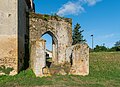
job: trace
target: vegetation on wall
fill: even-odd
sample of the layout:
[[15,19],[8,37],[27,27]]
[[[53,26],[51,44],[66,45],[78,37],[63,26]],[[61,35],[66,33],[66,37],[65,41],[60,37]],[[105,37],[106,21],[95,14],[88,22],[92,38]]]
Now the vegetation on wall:
[[0,67],[0,72],[4,73],[5,74],[9,75],[10,73],[13,69],[14,68],[6,67],[3,65]]
[[72,19],[68,18],[65,18],[60,16],[56,14],[49,15],[45,14],[38,14],[31,12],[29,14],[30,19],[31,18],[39,18],[46,21],[52,20],[56,20],[59,21],[64,20],[66,22],[70,22],[68,23],[72,24]]

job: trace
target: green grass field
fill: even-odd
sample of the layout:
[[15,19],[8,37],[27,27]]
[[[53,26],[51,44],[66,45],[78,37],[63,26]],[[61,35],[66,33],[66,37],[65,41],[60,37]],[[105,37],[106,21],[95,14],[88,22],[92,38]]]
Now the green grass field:
[[90,53],[90,74],[87,76],[81,76],[65,75],[66,76],[59,75],[55,75],[51,77],[43,77],[41,78],[35,77],[34,72],[33,74],[32,70],[28,70],[20,72],[18,75],[12,76],[0,76],[0,87],[33,87],[35,86],[40,87],[38,86],[45,87],[68,87],[66,86],[72,87],[76,87],[74,86],[81,87],[120,87],[120,52],[99,52],[97,53]]

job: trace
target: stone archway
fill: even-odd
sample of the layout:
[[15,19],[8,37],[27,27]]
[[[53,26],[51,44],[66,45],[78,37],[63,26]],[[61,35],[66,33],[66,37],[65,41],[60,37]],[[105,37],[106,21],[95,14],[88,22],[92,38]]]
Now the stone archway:
[[[33,70],[36,76],[44,76],[43,72],[43,68],[46,66],[45,49],[45,40],[41,39],[41,36],[47,33],[53,37],[53,55],[54,55],[53,59],[54,63],[61,65],[64,65],[67,61],[68,63],[70,62],[70,58],[72,58],[72,65],[69,74],[82,75],[88,75],[89,71],[89,48],[87,44],[81,44],[73,45],[72,47],[72,25],[70,19],[63,18],[54,16],[44,15],[32,13],[29,17],[30,26],[29,30],[30,38],[29,36],[30,42],[30,61],[31,67]],[[72,57],[71,55],[72,53]]]
[[57,64],[58,62],[58,41],[54,34],[50,31],[48,31],[44,33],[40,38],[44,35],[47,34],[49,34],[52,38],[52,63]]
[[41,40],[41,36],[47,33],[52,36],[53,40],[53,62],[56,64],[64,64],[66,60],[66,48],[72,45],[72,28],[71,19],[67,19],[59,17],[54,16],[44,15],[32,13],[31,12],[29,20],[30,24],[29,32],[30,36],[30,61],[31,67],[35,73],[37,77],[38,76],[42,76],[43,75],[42,68],[45,67],[46,63],[45,65],[45,42],[42,38]]
[[40,37],[44,36],[43,35],[47,33],[48,34],[52,37],[52,56],[53,54],[52,59],[52,63],[57,64],[58,64],[58,41],[54,34],[50,31],[48,31],[44,33],[38,38],[37,38],[31,42],[31,57],[30,55],[31,59],[30,57],[31,62],[31,66],[33,70],[37,77],[38,76],[43,76],[44,74],[43,69],[47,66],[46,63],[46,41]]

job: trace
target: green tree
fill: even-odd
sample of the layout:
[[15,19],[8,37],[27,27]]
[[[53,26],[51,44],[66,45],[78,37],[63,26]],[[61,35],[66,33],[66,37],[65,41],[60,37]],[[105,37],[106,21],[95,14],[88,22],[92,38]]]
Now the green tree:
[[72,44],[74,45],[79,43],[83,43],[87,40],[83,39],[82,31],[83,32],[85,30],[80,30],[81,27],[80,24],[77,23],[74,28],[73,31],[72,35],[73,34],[72,36],[73,42]]
[[108,51],[108,48],[104,47],[106,46],[101,46],[97,45],[96,46],[94,49],[95,52]]
[[115,47],[110,48],[109,51],[112,52],[116,51],[117,49],[117,47],[113,46]]
[[116,47],[120,46],[120,40],[115,43],[115,47]]
[[113,49],[114,47],[115,51],[120,51],[120,40],[115,43]]

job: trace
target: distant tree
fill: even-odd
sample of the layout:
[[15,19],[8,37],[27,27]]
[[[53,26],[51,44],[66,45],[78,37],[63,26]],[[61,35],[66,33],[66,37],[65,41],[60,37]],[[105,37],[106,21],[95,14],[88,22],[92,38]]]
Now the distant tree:
[[113,49],[116,51],[120,51],[120,40],[116,42],[115,41],[114,47],[110,48]]
[[96,46],[94,49],[95,52],[108,51],[108,48],[104,47],[106,46],[101,46],[97,45]]
[[72,36],[73,42],[72,44],[74,45],[79,43],[83,43],[87,40],[83,39],[82,31],[83,32],[85,30],[80,30],[81,27],[80,24],[77,23],[74,28],[73,31],[72,35],[73,34]]
[[115,43],[115,47],[116,47],[120,46],[120,40]]
[[112,52],[117,50],[117,47],[113,46],[115,47],[110,48],[109,51]]

